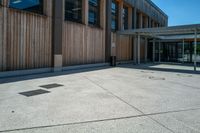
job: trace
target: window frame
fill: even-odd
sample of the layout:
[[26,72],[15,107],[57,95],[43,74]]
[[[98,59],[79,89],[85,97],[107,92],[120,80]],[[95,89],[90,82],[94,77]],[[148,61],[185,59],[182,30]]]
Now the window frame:
[[8,2],[8,6],[9,8],[21,11],[32,13],[42,15],[44,15],[44,0],[39,0],[39,5],[37,5],[39,10],[33,9],[29,10],[27,9],[21,9],[11,6],[11,2],[13,1],[9,0]]
[[129,28],[129,15],[128,6],[124,5],[123,6],[123,29],[125,30]]
[[[90,0],[88,0],[88,25],[92,27],[99,27],[100,29],[101,21],[101,11],[100,13],[101,5],[101,0],[97,0],[97,6],[95,6],[95,3],[91,3]],[[93,13],[96,9],[96,12],[95,12],[97,16],[96,17],[96,24],[95,22],[93,23],[90,22],[90,12],[93,11]],[[94,18],[95,20],[95,17]]]
[[3,5],[3,0],[0,0],[0,7],[4,6]]
[[[119,28],[119,21],[118,23],[119,18],[118,20],[119,14],[119,4],[116,0],[112,0],[111,7],[111,31],[116,32]],[[113,12],[113,7],[112,7],[114,2],[115,6],[115,12]],[[115,28],[113,28],[112,22],[115,21]]]
[[[66,3],[67,3],[67,0],[65,0],[65,3],[64,4],[66,5],[64,6],[64,11],[65,11],[65,13],[64,13],[64,19],[65,21],[70,21],[70,22],[81,23],[82,24],[83,23],[83,16],[84,16],[84,12],[83,12],[83,3],[82,0],[78,0],[80,3],[78,5],[80,4],[80,7],[81,7],[81,11],[80,11],[80,14],[78,13],[78,16],[79,16],[76,20],[75,18],[67,19],[67,15],[66,15],[66,12],[67,10],[66,10],[66,6],[68,5]],[[80,15],[80,16],[79,15]],[[80,17],[80,18],[79,18]]]

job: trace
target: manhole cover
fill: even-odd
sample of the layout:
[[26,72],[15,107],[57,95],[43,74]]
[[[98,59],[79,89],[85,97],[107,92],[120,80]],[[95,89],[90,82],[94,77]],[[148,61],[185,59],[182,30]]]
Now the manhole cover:
[[154,80],[165,80],[165,78],[160,77],[156,77],[150,76],[149,79]]
[[50,92],[45,90],[39,89],[37,90],[36,90],[24,92],[18,93],[24,96],[29,97],[43,94],[47,93],[51,93]]
[[46,89],[50,89],[60,87],[64,86],[60,84],[49,84],[45,85],[39,86]]

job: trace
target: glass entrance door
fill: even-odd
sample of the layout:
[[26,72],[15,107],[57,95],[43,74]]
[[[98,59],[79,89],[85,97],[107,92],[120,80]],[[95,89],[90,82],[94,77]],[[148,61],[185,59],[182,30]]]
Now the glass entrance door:
[[160,60],[167,62],[177,62],[178,60],[178,48],[176,43],[164,43],[162,49],[163,47],[162,52],[163,50],[162,59]]

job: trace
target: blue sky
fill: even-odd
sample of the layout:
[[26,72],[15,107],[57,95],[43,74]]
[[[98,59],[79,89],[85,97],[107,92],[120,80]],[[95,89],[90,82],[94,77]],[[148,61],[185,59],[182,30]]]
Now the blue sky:
[[200,0],[152,0],[155,4],[163,10],[169,17],[169,26],[179,25],[192,24],[200,24]]

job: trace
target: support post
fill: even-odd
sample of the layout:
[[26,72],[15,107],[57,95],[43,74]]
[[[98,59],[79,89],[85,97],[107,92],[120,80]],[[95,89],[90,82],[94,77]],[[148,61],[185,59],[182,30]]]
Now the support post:
[[135,34],[134,39],[134,61],[136,65],[137,63],[137,39]]
[[155,62],[155,39],[153,39],[153,50],[152,55],[153,53],[152,58],[153,56],[153,62]]
[[147,59],[148,51],[148,40],[149,39],[145,38],[145,63],[147,63]]
[[138,48],[138,64],[140,64],[140,35],[138,33],[138,46],[137,44]]
[[89,9],[88,4],[88,0],[82,0],[82,4],[83,6],[82,10],[83,14],[82,19],[83,24],[88,25],[88,9],[89,11],[88,7]]
[[132,29],[133,25],[132,27],[133,21],[133,11],[132,7],[128,7],[128,29]]
[[53,31],[54,31],[52,35],[52,49],[53,47],[52,52],[53,53],[52,56],[53,56],[52,59],[52,63],[53,71],[62,71],[62,65],[63,67],[62,60],[63,62],[62,57],[62,33],[63,25],[63,21],[64,17],[63,19],[64,14],[63,7],[64,1],[62,0],[55,0],[53,6]]
[[143,28],[143,14],[141,12],[139,15],[139,28]]
[[119,4],[119,8],[118,12],[119,10],[118,20],[119,24],[119,28],[117,29],[121,30],[124,30],[123,23],[124,23],[123,20],[123,5],[124,5],[123,1],[120,1]]
[[161,50],[161,42],[159,40],[159,64],[161,61],[161,52],[160,54]]
[[[111,56],[111,46],[112,48],[111,43],[111,0],[106,0],[106,23],[107,21],[106,26],[106,40],[105,53],[106,57],[105,55],[106,59],[105,57],[106,62],[108,62],[112,64],[111,61],[112,63]],[[115,65],[115,62],[114,63]]]
[[134,8],[134,12],[133,10],[134,14],[133,12],[134,16],[134,20],[133,18],[134,24],[133,25],[134,29],[137,29],[137,10],[135,6]]
[[184,49],[185,41],[183,38],[182,49],[182,59],[183,57],[182,63],[184,63],[184,53],[185,55],[184,51],[185,47]]
[[195,30],[195,34],[194,43],[194,71],[197,71],[197,64],[196,60],[197,48],[197,30]]

